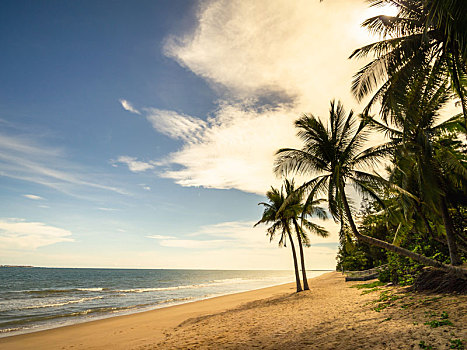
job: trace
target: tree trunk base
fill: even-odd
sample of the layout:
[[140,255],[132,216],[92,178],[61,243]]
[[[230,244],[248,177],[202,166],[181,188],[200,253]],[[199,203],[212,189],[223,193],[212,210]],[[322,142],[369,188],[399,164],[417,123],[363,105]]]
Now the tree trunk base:
[[436,268],[426,267],[416,279],[412,287],[413,290],[426,292],[439,293],[452,293],[467,294],[467,278],[461,277],[452,273],[441,270]]

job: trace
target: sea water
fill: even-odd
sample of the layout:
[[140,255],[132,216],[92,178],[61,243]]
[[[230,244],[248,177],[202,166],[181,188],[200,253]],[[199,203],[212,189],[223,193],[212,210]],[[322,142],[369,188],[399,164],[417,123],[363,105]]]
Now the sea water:
[[[2,267],[0,271],[0,337],[25,333],[120,315],[144,311],[208,298],[228,294],[271,286],[294,281],[294,274],[290,271],[203,270],[141,269],[103,269]],[[309,278],[321,275],[325,271],[307,271]]]

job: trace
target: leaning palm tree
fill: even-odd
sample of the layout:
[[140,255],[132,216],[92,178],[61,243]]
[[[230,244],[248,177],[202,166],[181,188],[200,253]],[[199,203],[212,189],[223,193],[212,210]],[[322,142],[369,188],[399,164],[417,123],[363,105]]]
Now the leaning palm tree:
[[[322,237],[327,237],[328,233],[324,228],[310,221],[307,217],[311,216],[315,216],[325,220],[327,216],[324,210],[319,206],[322,202],[322,200],[309,200],[305,203],[302,203],[303,191],[295,191],[294,180],[290,181],[286,179],[284,184],[285,192],[287,197],[278,212],[278,216],[284,211],[288,212],[288,215],[294,227],[299,246],[300,257],[302,273],[303,285],[303,290],[309,290],[308,280],[307,280],[303,245],[310,246],[310,242],[307,231]],[[299,219],[301,224],[299,226]]]
[[428,60],[432,64],[443,62],[445,67],[444,78],[450,81],[451,86],[459,98],[464,113],[464,123],[467,123],[467,1],[461,0],[368,0],[372,6],[390,4],[399,10],[397,16],[380,15],[368,19],[361,24],[372,33],[379,34],[383,39],[355,50],[349,58],[359,58],[374,55],[374,59],[360,70],[354,77],[352,90],[357,99],[361,100],[375,89],[378,89],[367,106],[368,110],[377,100],[382,104],[381,113],[384,117],[391,107],[391,97],[396,88],[396,82],[403,81],[416,72],[421,63]]
[[342,104],[333,102],[331,104],[329,126],[324,125],[321,120],[312,115],[304,115],[295,122],[295,126],[299,128],[298,136],[305,142],[301,150],[286,148],[278,150],[275,170],[276,174],[286,175],[292,172],[304,175],[314,175],[319,174],[301,186],[301,189],[307,190],[312,198],[319,193],[326,193],[330,212],[336,221],[347,222],[356,238],[360,241],[373,245],[410,258],[418,262],[462,274],[467,276],[467,271],[454,266],[444,264],[406,249],[360,233],[353,219],[351,204],[346,193],[346,186],[352,184],[356,190],[383,204],[377,194],[376,188],[389,184],[380,177],[362,170],[363,168],[374,165],[384,156],[390,153],[393,149],[391,145],[363,149],[363,145],[366,140],[366,123],[363,119],[359,124],[351,111],[347,117]]
[[294,205],[282,208],[285,202],[287,197],[282,188],[280,191],[273,187],[265,194],[269,201],[268,203],[264,202],[258,203],[265,207],[262,217],[254,226],[256,226],[262,223],[273,224],[266,230],[271,242],[275,238],[277,233],[279,233],[279,247],[286,246],[287,240],[289,240],[292,251],[292,256],[293,258],[297,292],[303,291],[302,290],[299,273],[296,251],[291,232],[291,216],[296,214],[295,209],[291,208]]

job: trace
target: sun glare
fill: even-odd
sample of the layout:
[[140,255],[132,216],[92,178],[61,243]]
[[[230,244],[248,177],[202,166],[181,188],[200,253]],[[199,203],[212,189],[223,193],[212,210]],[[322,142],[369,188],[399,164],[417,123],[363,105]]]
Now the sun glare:
[[359,27],[355,31],[356,37],[359,42],[364,43],[370,42],[378,38],[377,36],[370,33],[365,28],[361,27],[361,23],[362,23],[367,19],[376,16],[380,15],[391,16],[395,16],[399,13],[397,7],[387,4],[387,5],[367,7],[364,11],[361,12],[358,18]]

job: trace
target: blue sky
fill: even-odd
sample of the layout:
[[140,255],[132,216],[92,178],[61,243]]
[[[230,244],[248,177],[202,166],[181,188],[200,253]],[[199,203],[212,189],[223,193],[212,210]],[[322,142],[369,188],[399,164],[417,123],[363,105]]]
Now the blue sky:
[[[265,227],[251,228],[263,211],[258,205],[269,186],[281,184],[272,173],[273,154],[279,147],[300,146],[291,122],[304,111],[325,116],[331,98],[341,98],[348,108],[359,108],[349,93],[351,76],[362,63],[346,60],[351,51],[370,39],[358,24],[372,13],[363,2],[339,0],[322,3],[305,0],[292,3],[285,1],[7,1],[0,2],[0,45],[3,49],[0,72],[0,264],[28,264],[42,266],[180,268],[291,268],[290,252],[267,242]],[[314,238],[306,256],[310,268],[334,268],[338,226],[329,221],[322,223],[333,232],[328,240]]]

